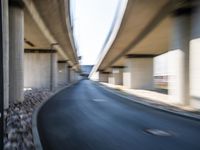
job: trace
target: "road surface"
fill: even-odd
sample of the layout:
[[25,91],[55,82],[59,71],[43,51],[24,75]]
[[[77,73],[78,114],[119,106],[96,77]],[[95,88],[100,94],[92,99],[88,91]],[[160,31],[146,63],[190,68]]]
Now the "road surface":
[[38,128],[43,148],[46,150],[200,150],[200,122],[188,119],[145,106],[120,97],[108,91],[88,80],[83,80],[78,83],[64,90],[55,96],[46,103],[39,112],[38,121]]

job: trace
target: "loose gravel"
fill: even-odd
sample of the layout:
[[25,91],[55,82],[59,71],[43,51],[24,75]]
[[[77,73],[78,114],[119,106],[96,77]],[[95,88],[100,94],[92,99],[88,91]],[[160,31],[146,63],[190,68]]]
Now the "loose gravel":
[[35,108],[43,101],[49,98],[53,93],[51,92],[47,89],[31,89],[33,90],[28,90],[24,92],[24,101],[22,102],[15,103],[11,105],[10,105],[8,109],[4,110],[4,150],[35,150],[32,133],[32,114]]

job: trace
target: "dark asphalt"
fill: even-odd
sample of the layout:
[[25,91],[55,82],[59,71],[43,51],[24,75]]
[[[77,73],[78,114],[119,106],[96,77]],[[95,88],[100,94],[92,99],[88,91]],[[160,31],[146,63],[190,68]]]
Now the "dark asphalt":
[[[55,96],[46,103],[39,112],[38,121],[38,127],[41,140],[44,149],[47,150],[200,150],[200,122],[195,121],[178,116],[141,105],[115,95],[98,86],[91,81],[87,80],[83,80],[78,83],[66,89]],[[170,136],[159,136],[150,134],[144,131],[150,128],[162,130],[170,133]]]

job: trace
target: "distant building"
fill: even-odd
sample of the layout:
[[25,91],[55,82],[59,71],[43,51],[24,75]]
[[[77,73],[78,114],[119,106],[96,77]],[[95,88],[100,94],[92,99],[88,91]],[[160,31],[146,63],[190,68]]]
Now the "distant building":
[[81,65],[81,75],[87,77],[88,77],[93,67],[93,65]]

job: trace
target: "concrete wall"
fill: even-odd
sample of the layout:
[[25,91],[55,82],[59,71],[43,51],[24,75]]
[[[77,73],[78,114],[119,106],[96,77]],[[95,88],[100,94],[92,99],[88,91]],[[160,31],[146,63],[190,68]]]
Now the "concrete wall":
[[70,82],[74,82],[75,80],[75,72],[72,68],[69,69],[70,71],[69,75],[70,73]]
[[58,84],[60,85],[64,85],[68,84],[69,80],[68,82],[68,64],[66,63],[58,63]]
[[123,69],[122,68],[118,69],[119,68],[115,68],[111,71],[113,72],[107,76],[110,76],[108,77],[108,81],[110,84],[119,85],[123,85]]
[[128,58],[126,64],[126,68],[124,68],[123,79],[123,85],[128,88],[145,89],[153,89],[153,58]]
[[190,105],[196,108],[199,108],[200,110],[200,4],[199,2],[198,6],[192,15],[191,33],[190,48],[190,96],[191,102],[190,100]]
[[123,68],[113,68],[112,70],[112,74],[114,79],[112,80],[114,80],[114,84],[117,85],[123,85]]
[[[25,61],[24,68],[24,78],[25,76],[24,83],[24,87],[39,88],[50,88],[51,72],[50,74],[51,67],[50,63],[51,55],[50,53],[25,53],[24,56],[25,59],[23,60]],[[54,59],[54,64],[58,65],[57,64],[57,59]],[[56,75],[57,73],[57,68],[56,70]],[[55,52],[54,55],[56,55]]]
[[114,78],[112,73],[108,75],[108,83],[111,84],[115,84]]
[[108,82],[108,80],[109,74],[105,73],[99,73],[99,80],[98,78],[99,82]]

